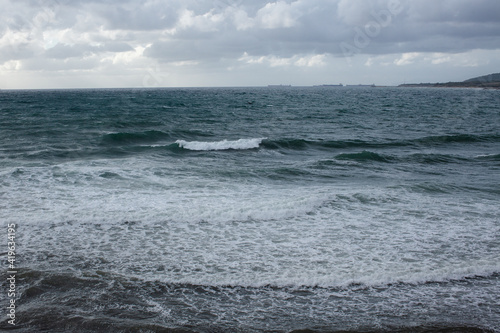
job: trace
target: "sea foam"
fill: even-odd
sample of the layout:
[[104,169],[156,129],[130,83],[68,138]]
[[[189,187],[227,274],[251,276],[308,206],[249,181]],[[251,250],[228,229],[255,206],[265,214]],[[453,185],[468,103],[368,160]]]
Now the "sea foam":
[[177,140],[176,143],[182,148],[190,150],[199,151],[222,150],[227,150],[231,149],[238,150],[242,150],[258,148],[261,143],[265,138],[252,138],[250,139],[241,139],[232,141],[226,140],[210,142],[193,141]]

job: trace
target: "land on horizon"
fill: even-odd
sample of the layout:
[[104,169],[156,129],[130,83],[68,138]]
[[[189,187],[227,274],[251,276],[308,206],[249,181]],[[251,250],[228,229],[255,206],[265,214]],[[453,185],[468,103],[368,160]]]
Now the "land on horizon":
[[440,87],[473,88],[481,88],[500,89],[500,73],[496,73],[473,78],[460,82],[434,83],[418,83],[402,84],[398,87]]

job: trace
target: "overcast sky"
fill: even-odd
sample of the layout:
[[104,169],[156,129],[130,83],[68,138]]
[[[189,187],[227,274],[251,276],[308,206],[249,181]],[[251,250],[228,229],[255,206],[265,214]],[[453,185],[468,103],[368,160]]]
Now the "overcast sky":
[[112,87],[263,86],[270,84],[310,85],[335,83],[393,85],[412,82],[436,82],[459,81],[486,74],[500,72],[500,0],[195,0],[156,0],[142,1],[120,0],[93,1],[67,0],[0,0],[0,88],[89,88]]

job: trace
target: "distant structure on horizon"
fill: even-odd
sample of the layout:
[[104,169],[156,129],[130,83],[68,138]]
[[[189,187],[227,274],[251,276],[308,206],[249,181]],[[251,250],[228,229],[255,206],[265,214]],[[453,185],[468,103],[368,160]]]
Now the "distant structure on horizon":
[[375,84],[367,85],[361,84],[357,84],[359,85],[347,85],[347,87],[376,87]]
[[280,87],[291,87],[291,85],[286,85],[281,84],[277,85],[269,85],[267,86],[271,88]]
[[326,84],[318,85],[314,85],[314,87],[343,87],[343,84],[341,83],[339,84]]

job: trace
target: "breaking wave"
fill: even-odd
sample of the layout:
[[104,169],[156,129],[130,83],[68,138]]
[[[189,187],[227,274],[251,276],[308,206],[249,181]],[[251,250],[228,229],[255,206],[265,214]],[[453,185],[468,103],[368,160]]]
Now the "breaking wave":
[[254,138],[250,139],[241,139],[232,141],[226,140],[211,142],[192,141],[178,140],[175,143],[179,145],[179,147],[189,150],[200,151],[223,150],[239,150],[254,149],[259,147],[261,143],[265,138]]

